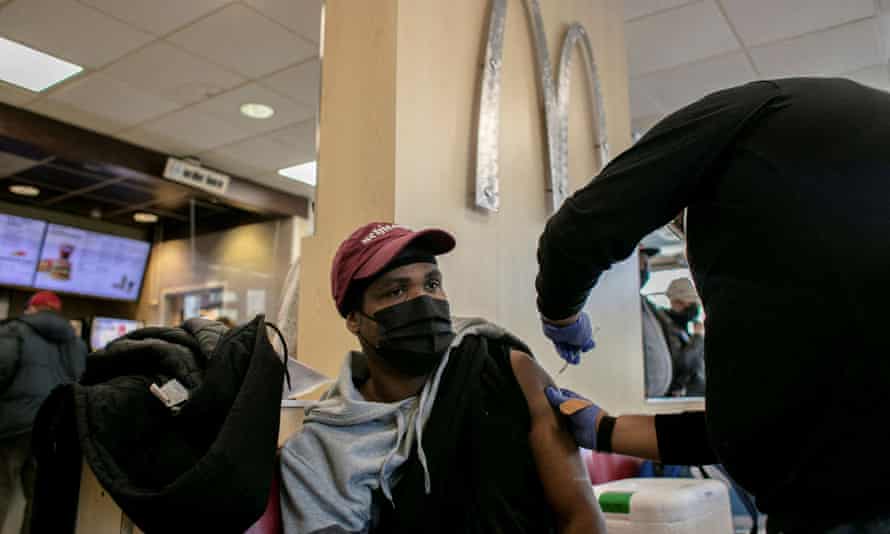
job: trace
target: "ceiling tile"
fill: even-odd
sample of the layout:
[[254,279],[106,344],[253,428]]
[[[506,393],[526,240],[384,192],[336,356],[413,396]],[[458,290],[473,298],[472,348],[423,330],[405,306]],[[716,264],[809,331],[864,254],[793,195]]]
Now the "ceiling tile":
[[632,79],[629,86],[630,98],[630,109],[632,117],[641,117],[664,113],[664,107],[657,102],[638,79]]
[[852,71],[882,62],[879,38],[875,19],[869,19],[864,21],[848,24],[829,30],[807,34],[796,38],[758,47],[752,48],[751,53],[756,66],[762,77],[771,78],[790,76],[823,75],[833,75]]
[[196,152],[193,147],[186,147],[181,143],[154,132],[145,131],[137,127],[123,131],[114,133],[113,137],[129,143],[162,153],[177,156]]
[[251,181],[282,192],[305,197],[311,199],[315,199],[316,188],[302,182],[281,176],[276,173],[253,177]]
[[665,107],[667,112],[672,112],[693,102],[715,91],[731,87],[755,80],[757,76],[743,52],[736,52],[725,56],[715,57],[644,76],[635,81],[644,87],[646,91]]
[[687,4],[694,0],[624,0],[624,14],[625,20],[630,20]]
[[707,0],[626,23],[626,37],[628,45],[629,73],[634,76],[726,53],[740,48],[739,44],[713,0]]
[[105,134],[110,134],[121,129],[121,125],[113,120],[79,109],[71,105],[62,102],[41,98],[26,105],[25,108],[36,113],[70,124],[93,131]]
[[320,43],[320,32],[322,4],[322,0],[246,0],[247,4],[261,12],[268,17],[298,33],[302,37],[306,38],[315,43]]
[[248,77],[257,78],[314,56],[316,52],[315,47],[288,30],[251,9],[239,4],[233,4],[170,36],[168,40],[188,50]]
[[800,35],[872,16],[875,12],[875,0],[721,0],[733,25],[746,45],[753,46]]
[[94,9],[71,0],[28,0],[14,2],[4,7],[0,21],[0,34],[47,53],[89,68],[98,68],[151,41],[153,36],[118,21]]
[[221,93],[245,81],[243,77],[233,73],[166,43],[158,41],[102,70],[105,75],[147,92],[175,102],[181,105],[186,105]]
[[122,129],[164,114],[180,107],[175,103],[146,93],[98,73],[92,73],[68,84],[48,96],[46,100],[54,104],[63,104],[111,122],[116,125],[116,129]]
[[260,84],[294,100],[317,108],[318,104],[320,88],[320,64],[318,59],[313,59],[306,62],[267,77],[259,81]]
[[[314,116],[314,111],[311,107],[297,103],[257,84],[253,83],[225,93],[195,105],[196,110],[216,117],[251,135],[278,129],[290,124],[306,120]],[[258,103],[271,106],[276,113],[268,119],[254,119],[246,117],[240,113],[240,106],[246,103]]]
[[167,152],[182,155],[196,154],[250,136],[250,132],[245,132],[240,129],[214,117],[198,111],[192,107],[172,113],[161,118],[141,125],[133,131],[125,132],[122,137],[135,142],[139,138],[144,146],[155,146],[168,148],[175,147],[177,150],[163,150]]
[[879,64],[842,75],[844,77],[874,88],[890,92],[890,67],[886,64]]
[[158,35],[166,34],[230,2],[232,0],[153,0],[149,1],[141,0],[81,0],[82,3],[87,4],[131,25]]
[[222,169],[241,174],[243,176],[274,173],[279,169],[305,162],[305,159],[300,159],[300,153],[306,150],[298,150],[297,147],[289,148],[282,144],[263,137],[256,137],[241,141],[200,154],[199,157]]
[[0,81],[0,102],[15,106],[21,106],[40,97],[37,93],[23,89],[7,83]]
[[316,150],[316,127],[315,120],[311,119],[264,135],[265,138],[272,141],[280,144],[289,150],[294,150],[295,163],[300,163],[310,161],[317,159]]

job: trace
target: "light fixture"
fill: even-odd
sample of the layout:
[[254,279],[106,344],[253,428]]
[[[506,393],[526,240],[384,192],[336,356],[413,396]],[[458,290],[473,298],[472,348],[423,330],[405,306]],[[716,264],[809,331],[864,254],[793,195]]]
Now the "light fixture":
[[315,186],[317,183],[316,169],[317,170],[315,161],[305,163],[277,170],[278,174],[287,178],[305,183],[311,186]]
[[83,67],[68,62],[10,40],[0,37],[0,79],[11,84],[36,92],[42,91],[82,71]]
[[240,110],[241,114],[247,117],[255,119],[267,119],[273,116],[275,112],[273,108],[267,105],[256,103],[246,103],[240,106]]
[[36,187],[28,185],[12,185],[8,188],[10,192],[16,195],[27,197],[37,197],[40,193],[40,189]]
[[142,212],[137,212],[133,214],[133,220],[138,223],[147,224],[152,224],[158,222],[158,216],[154,214],[150,213]]

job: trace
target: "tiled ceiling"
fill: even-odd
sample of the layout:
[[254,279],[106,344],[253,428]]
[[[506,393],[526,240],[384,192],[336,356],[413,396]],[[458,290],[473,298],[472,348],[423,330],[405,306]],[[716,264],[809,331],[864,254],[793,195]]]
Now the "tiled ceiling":
[[890,92],[890,0],[624,0],[630,81],[631,111],[635,132],[641,132],[666,115],[716,90],[755,80],[796,76],[841,76]]
[[[42,93],[34,93],[0,82],[0,101],[171,155],[197,157],[203,164],[286,192],[312,197],[313,188],[277,175],[277,169],[315,160],[315,127],[320,77],[318,56],[321,9],[320,0],[0,0],[0,35],[86,67],[82,73]],[[247,119],[238,112],[241,105],[248,102],[272,105],[276,114],[265,120]]]

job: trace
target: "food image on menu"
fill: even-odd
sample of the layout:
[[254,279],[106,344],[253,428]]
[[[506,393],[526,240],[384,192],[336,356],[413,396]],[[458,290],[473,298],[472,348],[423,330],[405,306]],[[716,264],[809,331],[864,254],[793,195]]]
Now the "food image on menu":
[[30,286],[33,282],[38,261],[39,251],[46,227],[46,222],[0,213],[0,284],[5,284],[24,287]]
[[34,287],[90,296],[131,301],[138,298],[151,245],[149,242],[49,223],[40,251],[38,271],[34,276]]
[[66,243],[61,245],[59,249],[59,258],[53,261],[51,259],[50,276],[56,280],[70,280],[71,276],[71,264],[70,257],[74,250],[74,246]]

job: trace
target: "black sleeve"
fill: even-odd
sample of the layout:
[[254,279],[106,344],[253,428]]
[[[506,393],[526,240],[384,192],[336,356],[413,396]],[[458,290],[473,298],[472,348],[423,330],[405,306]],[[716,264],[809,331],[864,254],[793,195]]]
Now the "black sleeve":
[[774,100],[781,99],[779,88],[771,82],[756,82],[747,85],[715,93],[673,114],[659,123],[632,147],[616,158],[590,183],[569,198],[548,222],[539,242],[538,256],[539,272],[536,281],[539,311],[548,319],[563,319],[579,311],[600,275],[613,264],[627,258],[645,235],[667,223],[692,201],[698,188],[738,133]]
[[659,414],[655,416],[655,422],[660,460],[663,464],[678,465],[707,465],[720,463],[710,445],[706,427],[705,411],[695,411],[670,414]]

